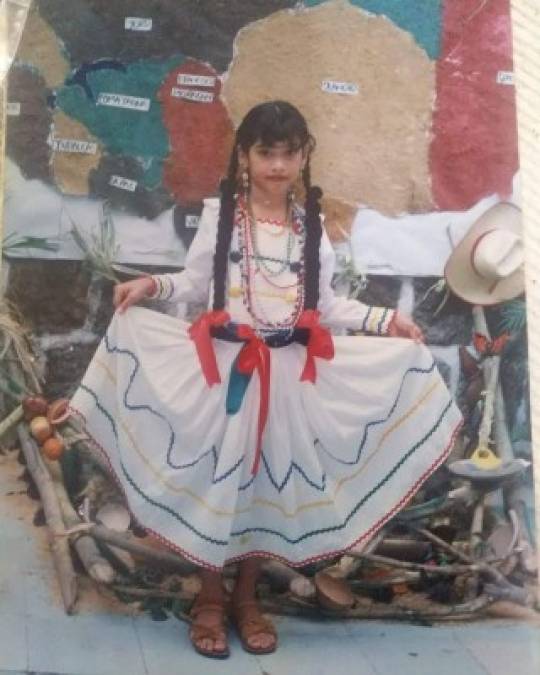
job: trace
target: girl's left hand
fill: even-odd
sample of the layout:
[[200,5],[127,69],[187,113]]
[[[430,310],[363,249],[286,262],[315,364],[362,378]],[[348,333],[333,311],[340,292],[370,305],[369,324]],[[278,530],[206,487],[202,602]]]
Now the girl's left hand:
[[388,335],[391,337],[403,337],[412,339],[418,343],[424,342],[424,336],[421,329],[416,325],[412,319],[407,316],[396,311],[396,312],[388,328]]

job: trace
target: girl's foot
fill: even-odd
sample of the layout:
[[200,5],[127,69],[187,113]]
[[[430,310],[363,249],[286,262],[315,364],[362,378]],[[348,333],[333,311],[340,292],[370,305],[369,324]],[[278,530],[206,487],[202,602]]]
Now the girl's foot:
[[231,615],[238,631],[240,640],[244,649],[250,653],[255,654],[268,654],[274,652],[277,646],[277,637],[275,629],[272,623],[262,615],[255,599],[251,598],[249,599],[233,599],[231,606]]
[[218,603],[207,600],[201,600],[197,599],[191,610],[190,614],[193,620],[189,632],[190,639],[196,651],[202,655],[212,658],[225,658],[229,656],[229,651],[225,626],[226,620],[225,608],[223,603]]

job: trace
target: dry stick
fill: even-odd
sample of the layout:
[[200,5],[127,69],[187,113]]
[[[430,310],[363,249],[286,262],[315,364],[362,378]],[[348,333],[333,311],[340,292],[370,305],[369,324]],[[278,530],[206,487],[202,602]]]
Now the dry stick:
[[192,573],[198,569],[198,566],[174,553],[166,551],[158,551],[153,548],[140,543],[131,535],[113,531],[102,525],[92,525],[88,530],[88,534],[97,539],[113,545],[159,564],[163,564],[173,567],[181,573],[186,574]]
[[40,455],[36,445],[24,424],[18,424],[18,434],[22,450],[26,459],[28,472],[30,472],[39,492],[49,532],[49,543],[60,586],[64,607],[67,614],[73,613],[77,595],[77,580],[70,553],[68,541],[62,536],[65,530],[58,498],[50,475]]
[[23,416],[23,411],[22,406],[19,405],[5,418],[0,422],[0,438],[6,433],[14,426],[22,420]]
[[514,585],[498,570],[492,566],[481,560],[474,560],[454,547],[424,528],[414,528],[421,534],[442,549],[466,563],[470,565],[475,565],[480,573],[484,574],[502,588],[497,594],[499,595],[504,594],[504,599],[511,600],[519,604],[528,605],[530,598],[530,594],[524,589]]
[[495,601],[490,597],[482,594],[472,602],[450,606],[433,605],[431,609],[419,610],[403,607],[389,606],[378,603],[365,607],[360,606],[341,611],[331,611],[306,603],[301,603],[297,601],[288,602],[266,599],[261,600],[262,611],[293,616],[318,617],[322,615],[326,618],[345,619],[388,619],[414,621],[437,620],[467,618],[482,612]]
[[[86,533],[79,533],[71,536],[70,540],[89,576],[98,583],[112,583],[115,577],[115,570],[111,565],[101,554],[94,539]],[[57,495],[66,528],[70,529],[79,525],[83,522],[75,510],[72,504],[64,484],[62,468],[58,462],[44,461],[50,472]]]
[[407,570],[421,571],[432,574],[446,576],[453,576],[461,574],[471,574],[479,571],[479,567],[475,564],[469,565],[454,565],[434,566],[418,563],[400,561],[387,557],[374,554],[361,554],[358,556],[368,561],[380,565],[384,565]]

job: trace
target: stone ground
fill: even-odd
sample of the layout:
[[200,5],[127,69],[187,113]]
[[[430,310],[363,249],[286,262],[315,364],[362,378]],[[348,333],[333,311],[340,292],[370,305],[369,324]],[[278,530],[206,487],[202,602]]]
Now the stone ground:
[[231,641],[232,656],[226,661],[210,661],[195,654],[188,644],[186,626],[175,619],[160,622],[96,595],[88,584],[84,584],[77,614],[68,618],[63,611],[43,528],[34,527],[31,520],[38,505],[25,495],[25,485],[17,480],[23,468],[11,457],[0,454],[0,675],[119,675],[171,675],[175,673],[235,675],[321,675],[329,673],[333,675],[454,675],[460,673],[467,675],[533,675],[540,672],[540,628],[523,623],[494,621],[426,627],[394,623],[309,621],[285,618],[276,619],[282,645],[275,655],[255,657],[244,653],[235,637]]

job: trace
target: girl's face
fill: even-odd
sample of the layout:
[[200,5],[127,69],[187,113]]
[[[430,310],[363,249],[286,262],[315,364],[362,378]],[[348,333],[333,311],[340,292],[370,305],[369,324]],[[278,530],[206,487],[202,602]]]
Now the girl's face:
[[240,164],[243,170],[247,169],[249,173],[251,188],[263,195],[276,198],[280,196],[286,197],[288,192],[298,179],[306,158],[303,148],[295,149],[291,148],[287,142],[278,142],[269,147],[258,141],[250,147],[247,153],[239,149],[239,156]]

